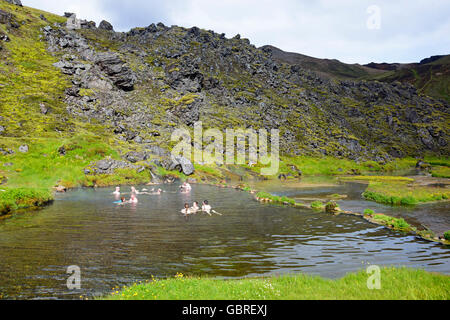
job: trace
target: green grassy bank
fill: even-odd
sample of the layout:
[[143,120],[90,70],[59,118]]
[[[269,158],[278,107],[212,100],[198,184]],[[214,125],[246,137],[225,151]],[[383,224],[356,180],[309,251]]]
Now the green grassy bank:
[[433,299],[446,300],[450,299],[450,282],[449,276],[431,273],[421,270],[402,268],[385,267],[381,269],[381,290],[368,290],[367,283],[369,275],[364,271],[348,274],[342,278],[335,280],[325,279],[321,277],[304,275],[305,274],[276,276],[264,278],[249,278],[237,280],[223,280],[207,278],[189,277],[178,274],[173,278],[162,280],[153,279],[143,283],[139,283],[120,289],[113,289],[112,293],[102,299],[115,300],[261,300],[298,300],[357,299],[370,300],[387,299],[391,300],[408,299]]

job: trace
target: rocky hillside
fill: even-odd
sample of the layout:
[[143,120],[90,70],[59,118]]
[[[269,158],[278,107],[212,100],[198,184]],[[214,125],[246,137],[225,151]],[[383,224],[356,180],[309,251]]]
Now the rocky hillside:
[[156,145],[170,149],[170,135],[174,128],[181,126],[192,128],[194,122],[201,120],[204,127],[279,128],[281,132],[281,151],[287,155],[327,155],[361,160],[370,159],[383,162],[394,157],[449,154],[449,135],[450,111],[448,103],[425,96],[410,84],[330,79],[300,66],[279,62],[267,48],[259,49],[238,35],[228,40],[223,34],[197,28],[168,27],[160,23],[133,29],[125,33],[115,32],[110,24],[104,21],[98,27],[92,22],[79,20],[71,14],[61,17],[30,8],[13,5],[4,0],[0,0],[0,95],[0,137],[11,138],[70,136],[79,131],[88,131],[107,139],[112,147],[120,151],[139,150]]
[[376,80],[391,83],[398,81],[411,84],[417,88],[419,93],[428,95],[438,99],[445,100],[448,104],[450,101],[450,55],[441,55],[423,59],[420,63],[402,64],[380,64],[372,63],[367,65],[367,67],[389,71],[368,77],[368,79]]
[[353,64],[346,64],[336,60],[324,59],[320,59],[296,53],[286,52],[273,46],[267,45],[260,49],[270,52],[275,60],[281,63],[286,63],[292,65],[297,65],[301,67],[315,72],[324,77],[333,78],[344,80],[349,79],[357,80],[378,81],[392,83],[396,81],[413,85],[417,89],[419,93],[428,95],[434,98],[444,100],[448,103],[450,102],[450,67],[450,55],[442,55],[434,56],[424,59],[418,63],[370,63],[365,65]]

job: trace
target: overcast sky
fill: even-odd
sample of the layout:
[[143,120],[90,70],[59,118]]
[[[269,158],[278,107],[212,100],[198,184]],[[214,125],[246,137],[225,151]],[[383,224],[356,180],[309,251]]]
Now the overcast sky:
[[99,22],[104,19],[112,23],[117,31],[127,31],[134,27],[143,27],[153,23],[162,22],[167,25],[177,25],[185,27],[195,26],[220,33],[224,32],[229,39],[239,33],[257,46],[270,44],[286,51],[296,52],[320,58],[338,59],[347,63],[392,62],[414,62],[433,55],[450,53],[450,1],[446,0],[279,0],[272,1],[264,0],[58,0],[21,0],[24,5],[60,14],[67,12],[75,12],[81,18]]

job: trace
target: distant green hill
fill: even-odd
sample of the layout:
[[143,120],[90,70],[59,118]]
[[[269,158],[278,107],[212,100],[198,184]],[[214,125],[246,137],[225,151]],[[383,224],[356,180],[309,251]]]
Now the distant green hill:
[[382,74],[384,71],[357,64],[347,64],[334,59],[320,59],[297,53],[287,52],[270,45],[267,45],[260,48],[263,50],[271,53],[273,58],[279,62],[294,65],[298,65],[306,69],[314,71],[323,76],[344,79],[356,79]]
[[345,80],[345,79],[364,80],[375,80],[390,83],[397,81],[410,84],[417,88],[419,93],[450,102],[450,70],[449,66],[450,62],[450,55],[436,56],[424,59],[419,63],[401,64],[403,63],[372,63],[364,65],[354,64],[347,64],[334,59],[321,59],[312,57],[297,53],[287,52],[273,46],[268,45],[261,47],[261,49],[272,54],[273,59],[281,63],[286,63],[292,65],[297,65],[305,69],[310,70],[324,77]]

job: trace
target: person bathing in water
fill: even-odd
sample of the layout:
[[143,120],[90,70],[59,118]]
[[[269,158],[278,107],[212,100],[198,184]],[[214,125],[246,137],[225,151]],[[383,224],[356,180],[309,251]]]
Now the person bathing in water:
[[120,195],[121,194],[120,189],[120,187],[116,187],[114,192],[112,193],[115,195]]
[[218,215],[222,215],[223,214],[219,213],[212,209],[212,208],[209,204],[208,200],[205,200],[202,205],[202,211],[206,213],[211,216],[211,213],[214,213]]
[[185,182],[180,186],[180,189],[183,194],[184,193],[190,192],[192,189],[191,185],[189,183]]
[[130,203],[134,204],[138,203],[138,200],[135,194],[132,194],[130,199],[129,202]]
[[133,185],[131,188],[131,193],[137,195],[140,193]]
[[190,209],[193,213],[196,213],[201,210],[199,206],[199,203],[196,201],[195,201]]
[[124,204],[128,203],[125,198],[126,197],[122,197],[119,201],[114,202],[115,204],[122,205],[126,205]]
[[190,208],[188,203],[185,203],[184,207],[181,211],[181,213],[185,215],[185,216],[189,215],[193,213],[191,210],[191,208]]

